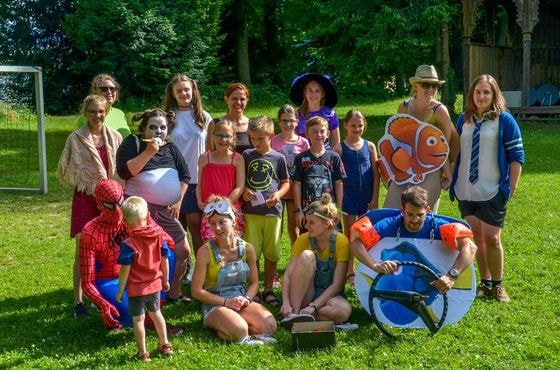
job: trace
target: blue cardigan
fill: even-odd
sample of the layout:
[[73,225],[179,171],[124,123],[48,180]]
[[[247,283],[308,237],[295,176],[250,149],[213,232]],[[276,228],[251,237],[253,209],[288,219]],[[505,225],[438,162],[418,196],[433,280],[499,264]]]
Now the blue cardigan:
[[[508,112],[503,111],[499,117],[499,130],[498,159],[500,172],[499,189],[508,200],[510,195],[509,173],[510,167],[510,163],[514,162],[518,162],[523,165],[525,158],[520,128],[512,115]],[[461,158],[461,153],[459,153],[455,166],[452,183],[450,187],[450,197],[453,202],[455,198],[454,187],[458,177],[458,171]],[[459,135],[461,135],[464,122],[464,113],[459,116],[456,128]]]

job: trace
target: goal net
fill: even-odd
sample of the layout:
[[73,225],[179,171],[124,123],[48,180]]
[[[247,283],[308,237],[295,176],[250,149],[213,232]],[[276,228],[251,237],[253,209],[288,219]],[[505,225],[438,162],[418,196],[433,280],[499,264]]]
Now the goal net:
[[8,66],[0,65],[0,190],[37,192],[43,194],[47,194],[47,178],[43,97],[42,71],[40,67]]

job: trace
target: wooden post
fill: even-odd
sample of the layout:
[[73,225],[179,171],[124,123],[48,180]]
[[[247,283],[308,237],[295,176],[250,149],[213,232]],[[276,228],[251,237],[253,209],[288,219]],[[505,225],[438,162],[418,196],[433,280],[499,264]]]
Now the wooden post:
[[523,47],[523,65],[522,88],[522,104],[525,109],[529,104],[530,80],[530,69],[531,47],[531,38],[532,30],[539,19],[538,16],[539,0],[514,0],[514,3],[517,9],[517,24],[521,27],[523,38],[522,37]]
[[530,80],[530,69],[531,47],[531,32],[523,32],[523,61],[522,92],[522,104],[524,108],[529,106]]

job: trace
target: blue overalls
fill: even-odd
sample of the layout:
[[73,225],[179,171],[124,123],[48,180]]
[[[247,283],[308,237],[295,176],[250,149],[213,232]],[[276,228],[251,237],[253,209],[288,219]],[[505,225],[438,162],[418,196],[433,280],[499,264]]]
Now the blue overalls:
[[[239,260],[228,263],[219,270],[216,287],[208,289],[208,291],[224,298],[230,298],[245,295],[250,269],[244,258],[245,254],[245,249],[244,242],[241,238],[237,238],[239,254]],[[216,263],[221,264],[222,257],[216,244],[212,239],[209,242]],[[220,306],[203,303],[202,308],[203,322],[213,309]]]
[[[315,238],[309,236],[309,240],[316,259],[316,270],[314,278],[314,291],[313,300],[319,297],[327,288],[333,284],[336,263],[334,256],[336,247],[337,233],[335,233],[330,235],[329,244],[329,257],[324,261],[320,259],[317,243]],[[344,296],[344,287],[338,295]]]

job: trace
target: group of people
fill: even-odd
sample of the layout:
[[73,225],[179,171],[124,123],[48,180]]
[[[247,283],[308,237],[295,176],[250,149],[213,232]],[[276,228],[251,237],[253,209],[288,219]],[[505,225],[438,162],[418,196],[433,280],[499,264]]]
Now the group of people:
[[[121,88],[113,77],[104,73],[93,78],[90,94],[84,99],[79,127],[68,138],[56,171],[60,181],[73,187],[71,234],[76,240],[76,255],[74,267],[75,317],[89,316],[82,297],[84,292],[97,306],[107,329],[119,328],[132,315],[141,360],[150,360],[144,342],[144,316],[146,309],[160,337],[159,352],[169,356],[172,352],[159,302],[166,295],[166,301],[191,302],[182,292],[184,279],[191,284],[192,297],[202,302],[202,323],[228,341],[247,344],[273,343],[277,320],[261,303],[280,308],[281,324],[288,327],[296,321],[329,320],[341,323],[349,319],[351,308],[343,293],[346,281],[353,283],[353,256],[379,273],[392,273],[397,266],[391,261],[372,261],[366,251],[388,227],[361,223],[368,211],[379,207],[378,153],[375,144],[362,138],[367,128],[366,118],[357,108],[349,111],[342,122],[346,137],[341,141],[340,123],[333,109],[337,102],[337,92],[329,76],[306,72],[293,81],[289,97],[298,108],[287,104],[278,109],[278,135],[272,119],[263,115],[251,120],[244,113],[251,94],[241,82],[228,85],[223,98],[228,108],[227,115],[214,120],[203,108],[197,82],[185,74],[177,74],[166,87],[164,109],[149,109],[132,117],[140,133],[131,135],[123,112],[113,107]],[[439,129],[451,147],[442,169],[427,175],[419,186],[389,184],[384,207],[402,209],[403,226],[412,234],[422,229],[427,212],[437,210],[441,190],[449,189],[452,199],[458,199],[461,213],[472,228],[475,243],[469,242],[471,234],[458,227],[451,241],[460,252],[454,268],[434,284],[442,293],[451,288],[456,277],[476,255],[481,279],[476,296],[491,296],[500,301],[510,301],[502,285],[503,249],[500,240],[507,204],[518,183],[524,156],[519,127],[507,110],[496,80],[488,75],[479,76],[470,87],[465,110],[454,127],[446,107],[434,99],[441,82],[433,66],[422,65],[410,79],[413,96],[397,109]],[[292,246],[291,257],[281,281],[281,301],[275,294],[283,217],[287,217],[287,229]],[[263,293],[259,293],[259,262],[263,254]],[[190,232],[197,263],[193,263],[186,232]],[[128,309],[118,306],[127,297]]]

